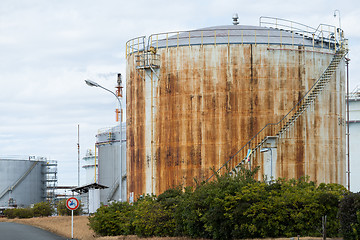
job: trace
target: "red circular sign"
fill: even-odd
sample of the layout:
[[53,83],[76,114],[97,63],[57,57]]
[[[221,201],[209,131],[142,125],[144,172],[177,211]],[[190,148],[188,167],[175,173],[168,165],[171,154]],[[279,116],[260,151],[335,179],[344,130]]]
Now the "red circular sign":
[[79,200],[77,198],[73,197],[69,198],[68,198],[66,202],[66,207],[70,210],[76,210],[79,206]]

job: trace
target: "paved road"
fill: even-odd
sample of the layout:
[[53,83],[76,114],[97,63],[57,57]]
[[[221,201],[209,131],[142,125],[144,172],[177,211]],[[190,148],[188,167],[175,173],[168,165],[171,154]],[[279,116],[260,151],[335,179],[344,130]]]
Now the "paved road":
[[0,240],[66,240],[66,238],[62,237],[59,236],[44,230],[32,226],[15,223],[7,222],[0,222]]

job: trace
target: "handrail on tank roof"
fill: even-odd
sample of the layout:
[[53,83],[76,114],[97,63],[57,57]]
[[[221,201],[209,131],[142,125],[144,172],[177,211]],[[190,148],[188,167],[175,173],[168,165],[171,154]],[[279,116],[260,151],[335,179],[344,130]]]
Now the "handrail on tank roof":
[[[304,24],[289,20],[280,18],[261,16],[259,19],[259,26],[264,27],[273,27],[278,28],[279,26],[285,28],[283,30],[300,31],[296,33],[307,35],[307,37],[315,37],[318,39],[329,39],[329,40],[333,39],[334,42],[341,43],[345,40],[342,35],[343,33],[340,28],[339,32],[337,36],[337,30],[336,26],[327,24],[319,24],[317,28],[312,27]],[[327,30],[322,28],[324,27],[329,29]],[[323,36],[325,32],[325,37]],[[302,28],[307,28],[305,29]]]
[[[280,24],[277,23],[277,21],[282,21],[286,23],[290,23],[290,27],[293,27],[292,24],[298,25],[304,27],[308,28],[306,29],[311,29],[315,31],[316,31],[316,29],[310,26],[300,23],[290,20],[279,18],[263,16],[262,15],[259,19],[259,26],[262,26],[262,23],[266,23],[272,25],[274,25],[274,23],[269,22],[265,22],[261,20],[264,19],[275,20],[275,26],[280,25]],[[282,26],[287,26],[288,28],[288,25],[281,25]],[[296,27],[295,29],[297,29]]]
[[[338,46],[342,43],[341,39],[336,32],[336,27],[331,25],[321,24],[315,28],[291,21],[275,18],[269,18],[288,22],[292,26],[280,23],[265,22],[260,20],[260,24],[276,26],[276,28],[263,26],[240,29],[226,28],[219,28],[202,29],[182,31],[177,31],[163,32],[149,35],[148,39],[144,36],[131,39],[126,42],[126,57],[133,53],[148,52],[153,47],[155,51],[159,48],[175,47],[197,45],[237,44],[266,44],[294,45],[299,45],[327,49],[338,50]],[[273,34],[273,31],[283,31],[291,33],[289,34]],[[245,38],[254,37],[250,42]],[[284,29],[277,29],[278,25]],[[297,39],[296,43],[293,42]],[[328,28],[328,30],[322,28]],[[305,27],[306,29],[301,29]]]
[[[141,49],[139,48],[140,42],[140,38],[142,41],[143,47],[144,45],[145,47],[145,42],[146,36],[139,36],[141,37],[136,37],[131,39],[126,42],[126,56],[131,53],[136,52],[142,51],[144,48],[144,47]],[[134,41],[136,40],[138,40],[138,47],[136,50],[134,47],[136,43],[136,41],[134,45]],[[131,49],[134,49],[134,51],[131,51]],[[133,42],[133,44],[131,44],[129,43]]]

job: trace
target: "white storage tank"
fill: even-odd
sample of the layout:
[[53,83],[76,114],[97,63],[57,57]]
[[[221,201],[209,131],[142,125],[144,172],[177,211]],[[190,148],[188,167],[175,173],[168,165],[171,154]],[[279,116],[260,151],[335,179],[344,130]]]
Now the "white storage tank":
[[55,196],[55,190],[57,183],[57,161],[50,161],[43,157],[13,157],[0,157],[0,208],[13,207],[27,207],[33,204],[44,201],[52,201]]
[[[100,191],[100,201],[105,204],[107,204],[112,201],[126,201],[126,124],[124,121],[122,124],[122,131],[120,134],[120,126],[116,126],[111,128],[100,129],[97,135],[97,140],[96,144],[98,151],[98,184],[103,185],[109,187]],[[119,168],[120,164],[119,164],[121,160],[121,169]],[[122,173],[120,178],[120,171],[123,172]]]

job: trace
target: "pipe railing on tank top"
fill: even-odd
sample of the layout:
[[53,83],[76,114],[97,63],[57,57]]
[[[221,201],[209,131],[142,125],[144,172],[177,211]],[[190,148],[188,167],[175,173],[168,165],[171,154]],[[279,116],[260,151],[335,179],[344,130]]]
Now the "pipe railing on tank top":
[[[287,21],[291,25],[281,24],[280,22],[272,23],[269,21],[260,20],[260,27],[268,27],[268,29],[255,28],[233,29],[226,29],[222,28],[185,31],[179,31],[160,33],[150,35],[147,39],[143,36],[126,41],[126,56],[136,53],[153,50],[157,51],[160,48],[178,47],[198,45],[202,46],[204,45],[245,44],[282,45],[300,46],[326,49],[333,50],[338,50],[344,41],[343,35],[342,31],[331,25],[321,24],[316,29],[308,26],[291,21]],[[279,21],[281,19],[274,19]]]
[[299,23],[294,21],[278,18],[262,16],[259,19],[259,26],[285,30],[286,31],[294,32],[307,38],[311,38],[325,46],[325,42],[330,42],[335,45],[335,49],[338,50],[343,46],[346,40],[343,33],[342,29],[338,28],[335,26],[327,24],[321,24],[316,28]]

